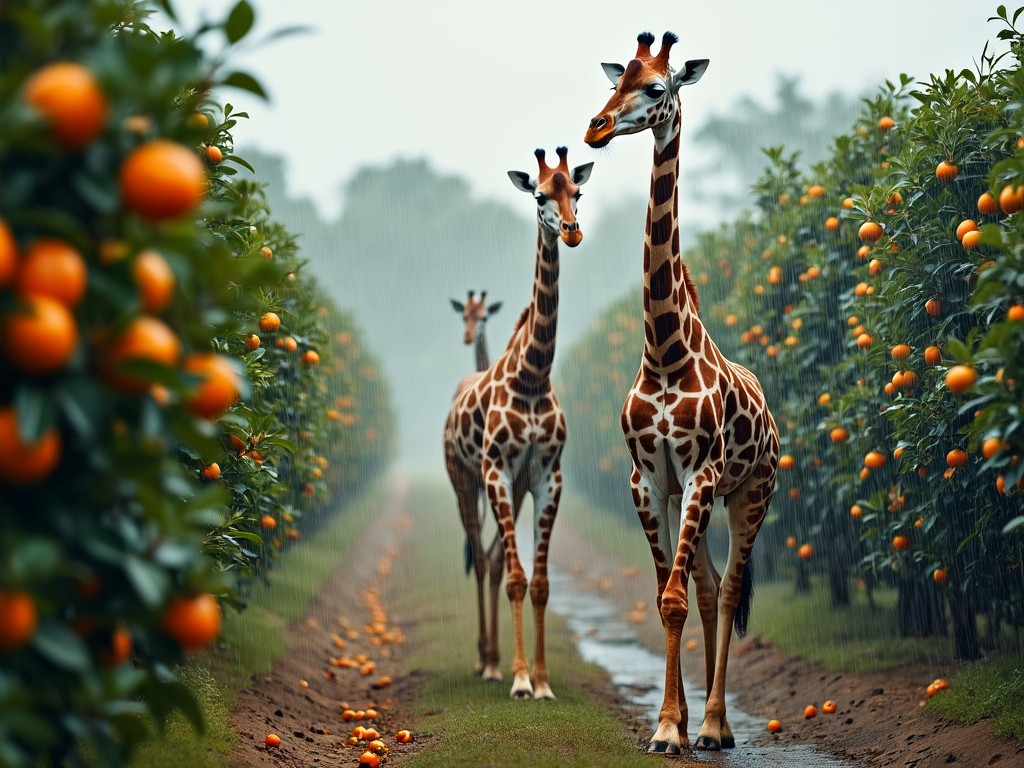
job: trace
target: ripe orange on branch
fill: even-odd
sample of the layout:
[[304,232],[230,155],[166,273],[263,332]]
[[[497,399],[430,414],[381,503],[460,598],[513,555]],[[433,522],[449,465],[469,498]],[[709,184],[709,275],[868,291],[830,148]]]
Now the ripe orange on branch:
[[883,232],[881,225],[873,221],[867,221],[862,224],[858,230],[858,235],[861,240],[868,243],[874,243],[881,239]]
[[42,375],[54,373],[64,368],[73,354],[78,342],[78,330],[73,316],[64,304],[48,296],[27,296],[15,304],[9,314],[0,321],[0,328],[5,355],[15,368],[25,373]]
[[176,278],[168,263],[160,253],[150,249],[142,252],[136,256],[132,266],[133,277],[138,290],[143,311],[153,314],[160,314],[168,308],[173,300]]
[[943,159],[937,166],[935,170],[935,175],[938,180],[943,183],[948,183],[954,180],[958,173],[958,166]]
[[22,93],[24,101],[41,114],[60,143],[70,149],[79,149],[91,143],[102,131],[107,119],[108,109],[106,97],[89,68],[75,62],[54,62],[39,69],[27,79]]
[[158,139],[144,144],[132,151],[123,162],[120,172],[120,182],[123,200],[126,206],[148,220],[158,222],[179,218],[193,211],[204,197],[207,186],[207,177],[202,163],[194,151],[180,144],[170,141]]
[[266,333],[274,333],[280,328],[281,320],[279,316],[274,312],[265,312],[260,318],[258,322],[259,329]]
[[886,458],[883,453],[876,451],[870,451],[865,455],[863,464],[866,468],[874,470],[882,468],[886,462]]
[[1024,209],[1024,186],[1015,186],[1007,184],[1001,191],[999,197],[999,207],[1004,214],[1011,214]]
[[998,211],[998,205],[996,199],[991,193],[985,191],[979,198],[977,202],[977,207],[980,213],[984,215],[995,215]]
[[85,294],[87,281],[87,269],[85,261],[80,252],[69,243],[55,238],[44,238],[33,243],[25,253],[17,274],[17,289],[23,295],[49,296],[69,307],[75,306]]
[[203,593],[190,597],[181,597],[172,601],[163,616],[162,626],[177,642],[184,651],[194,650],[205,646],[212,642],[219,634],[222,621],[221,609],[215,597],[207,593]]
[[239,399],[241,391],[241,377],[231,360],[221,355],[210,353],[193,353],[186,358],[183,368],[187,372],[201,377],[195,391],[185,400],[192,411],[203,418],[211,419],[219,416]]
[[895,535],[892,540],[892,546],[899,551],[905,551],[909,549],[911,544],[909,538],[904,535]]
[[17,411],[12,407],[0,409],[0,480],[11,485],[26,485],[34,483],[49,475],[60,459],[62,447],[60,434],[55,428],[45,431],[35,442],[27,443],[22,439],[19,431]]
[[965,392],[973,386],[977,379],[977,375],[973,368],[963,365],[956,365],[948,370],[945,378],[945,382],[947,389],[956,394],[961,394]]
[[19,649],[29,642],[35,632],[38,619],[38,615],[35,601],[28,593],[18,590],[0,590],[0,653],[9,653]]
[[955,233],[958,240],[962,241],[967,233],[972,231],[976,231],[978,228],[977,222],[972,219],[964,219],[957,227]]
[[163,322],[153,317],[143,315],[134,319],[108,349],[106,355],[106,375],[109,382],[117,389],[128,392],[144,392],[151,382],[145,375],[134,373],[125,373],[121,369],[128,361],[137,360],[170,367],[177,363],[180,355],[180,341],[173,331]]

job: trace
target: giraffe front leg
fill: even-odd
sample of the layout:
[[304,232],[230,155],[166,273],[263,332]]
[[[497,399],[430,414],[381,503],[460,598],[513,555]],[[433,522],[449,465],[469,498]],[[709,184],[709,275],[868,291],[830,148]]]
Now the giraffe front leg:
[[532,698],[533,692],[528,672],[523,633],[523,603],[527,589],[527,580],[518,555],[515,538],[515,515],[511,476],[499,457],[488,456],[484,459],[482,467],[488,498],[498,526],[498,532],[502,539],[506,570],[506,592],[511,605],[514,638],[513,681],[510,696],[517,699]]
[[533,678],[535,699],[556,699],[550,687],[546,664],[544,622],[549,590],[547,562],[551,536],[558,509],[562,487],[562,478],[559,459],[555,459],[551,465],[547,479],[532,490],[535,505],[534,534],[535,547],[533,575],[529,586],[535,619],[535,653]]

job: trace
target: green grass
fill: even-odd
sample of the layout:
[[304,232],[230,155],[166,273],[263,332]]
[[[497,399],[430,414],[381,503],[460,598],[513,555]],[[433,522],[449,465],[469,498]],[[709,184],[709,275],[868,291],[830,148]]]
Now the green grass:
[[[410,704],[420,732],[430,745],[406,763],[417,768],[520,765],[541,766],[651,766],[651,759],[638,751],[613,702],[599,702],[592,693],[608,683],[603,670],[580,660],[564,621],[547,612],[547,660],[556,701],[510,701],[509,694],[511,683],[511,616],[502,590],[501,622],[503,683],[484,683],[471,673],[476,653],[475,580],[463,574],[462,535],[451,490],[430,480],[416,483],[413,514],[419,526],[430,533],[417,538],[415,548],[406,548],[399,574],[421,577],[404,579],[394,614],[415,624],[415,641],[406,665],[424,674],[424,682]],[[524,611],[528,658],[532,663],[532,613],[528,599]]]
[[963,723],[973,723],[986,718],[992,718],[991,728],[998,735],[1014,738],[1024,743],[1024,675],[1024,664],[1019,655],[973,663],[965,666],[949,681],[950,687],[934,696],[927,704],[926,711],[948,720]]
[[228,719],[238,693],[248,685],[252,676],[267,672],[287,648],[286,630],[289,624],[305,616],[320,588],[345,557],[368,520],[378,512],[385,499],[385,488],[379,485],[351,504],[322,530],[282,554],[268,582],[256,584],[246,609],[240,613],[228,612],[222,636],[224,650],[197,656],[182,671],[182,677],[199,701],[206,726],[205,734],[197,736],[183,716],[175,715],[168,723],[162,739],[144,746],[134,756],[132,765],[148,768],[223,768],[237,740]]

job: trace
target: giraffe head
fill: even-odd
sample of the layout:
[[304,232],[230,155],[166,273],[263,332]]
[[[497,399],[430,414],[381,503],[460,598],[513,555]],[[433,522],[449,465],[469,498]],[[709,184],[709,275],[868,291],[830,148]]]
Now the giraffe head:
[[576,167],[570,171],[567,164],[567,147],[557,147],[556,152],[559,159],[558,165],[552,168],[547,165],[543,148],[534,152],[538,162],[538,176],[532,180],[527,172],[509,170],[508,175],[518,189],[532,194],[538,205],[538,220],[541,227],[561,239],[567,246],[574,247],[582,241],[583,235],[576,220],[576,204],[581,195],[580,188],[590,177],[593,163],[588,163]]
[[669,54],[671,47],[678,39],[672,32],[665,32],[657,55],[652,55],[651,46],[655,39],[650,32],[639,34],[636,56],[624,67],[618,64],[603,63],[602,68],[613,85],[614,93],[602,111],[592,119],[584,140],[589,146],[597,148],[604,147],[617,135],[641,132],[674,119],[679,108],[677,95],[680,87],[696,83],[707,68],[709,59],[687,60],[682,71],[676,72],[669,66]]
[[496,302],[488,306],[485,301],[487,292],[481,291],[479,298],[475,298],[475,292],[470,289],[467,293],[467,298],[465,303],[453,299],[449,300],[455,311],[463,316],[464,326],[464,343],[468,345],[474,341],[479,327],[485,323],[489,317],[497,313],[502,306],[502,302]]

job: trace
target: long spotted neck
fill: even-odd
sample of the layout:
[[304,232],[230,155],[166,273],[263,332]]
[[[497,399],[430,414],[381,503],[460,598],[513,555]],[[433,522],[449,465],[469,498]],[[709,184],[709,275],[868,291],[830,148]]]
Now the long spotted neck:
[[525,394],[543,390],[549,379],[555,351],[555,338],[557,325],[559,260],[558,247],[558,236],[547,233],[543,228],[539,227],[535,275],[531,303],[518,350],[516,374],[517,389]]
[[655,143],[650,196],[645,234],[644,259],[644,302],[645,342],[643,354],[644,366],[658,372],[670,372],[680,366],[688,351],[684,342],[690,337],[693,325],[697,320],[697,301],[696,292],[680,255],[678,220],[678,182],[681,112],[677,103],[674,118],[653,128]]
[[475,347],[476,371],[482,371],[487,370],[490,366],[489,356],[483,324],[482,323],[477,326]]

